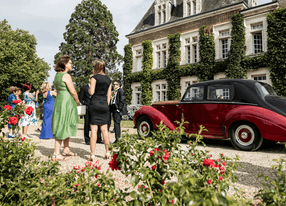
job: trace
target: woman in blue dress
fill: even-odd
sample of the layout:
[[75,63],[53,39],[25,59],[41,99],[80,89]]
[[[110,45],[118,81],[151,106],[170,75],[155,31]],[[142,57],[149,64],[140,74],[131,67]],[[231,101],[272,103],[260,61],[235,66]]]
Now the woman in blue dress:
[[40,137],[40,139],[49,139],[53,138],[53,133],[51,127],[52,118],[54,105],[54,98],[57,94],[56,92],[52,91],[50,91],[52,86],[51,83],[47,82],[44,82],[41,87],[41,90],[43,94],[44,100],[44,111],[42,127]]

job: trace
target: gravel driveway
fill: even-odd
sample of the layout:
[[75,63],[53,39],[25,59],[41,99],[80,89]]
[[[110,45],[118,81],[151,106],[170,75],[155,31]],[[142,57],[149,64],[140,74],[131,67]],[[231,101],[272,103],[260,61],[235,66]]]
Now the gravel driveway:
[[[204,141],[207,147],[199,146],[198,149],[205,150],[209,150],[213,157],[218,159],[221,152],[225,156],[234,158],[237,154],[240,158],[239,162],[244,168],[239,167],[235,173],[239,180],[235,183],[235,187],[245,190],[247,199],[252,199],[255,194],[262,186],[261,181],[263,180],[257,178],[258,174],[268,175],[270,178],[275,176],[270,166],[274,164],[273,159],[277,159],[281,157],[286,158],[285,153],[285,144],[276,144],[268,148],[263,148],[254,152],[245,152],[234,149],[230,141],[226,140],[213,140],[209,139]],[[77,153],[78,157],[69,157],[68,161],[61,162],[61,171],[64,172],[71,171],[74,165],[84,166],[84,163],[88,160],[90,152],[89,146],[85,144],[83,136],[83,124],[79,124],[77,135],[76,137],[71,137],[70,144],[71,151]],[[47,160],[52,153],[53,155],[54,139],[44,140],[39,139],[40,133],[37,129],[40,128],[39,123],[38,126],[30,126],[28,130],[28,135],[32,137],[38,148],[36,151],[36,156],[40,156],[43,160]],[[103,159],[105,153],[104,144],[96,144],[96,157],[100,162],[103,171],[104,170],[108,169],[108,163],[110,160]],[[118,171],[113,171],[114,176],[117,186],[121,188],[126,187],[132,187],[128,178],[126,178]],[[110,133],[110,137],[111,141],[114,141],[114,133]],[[129,133],[137,133],[135,129],[129,129]],[[187,144],[183,143],[180,145],[186,149]],[[231,189],[229,193],[232,194],[233,190]],[[127,130],[126,128],[122,128],[122,130]]]

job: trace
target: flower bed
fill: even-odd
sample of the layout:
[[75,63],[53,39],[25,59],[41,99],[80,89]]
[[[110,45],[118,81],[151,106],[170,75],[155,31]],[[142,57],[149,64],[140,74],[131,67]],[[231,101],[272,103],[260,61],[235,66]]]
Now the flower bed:
[[[109,170],[103,172],[98,162],[92,163],[87,161],[85,165],[75,165],[71,171],[64,174],[60,172],[58,162],[47,161],[43,162],[34,157],[35,145],[26,139],[17,138],[10,140],[2,137],[0,144],[1,165],[0,172],[1,185],[0,190],[0,205],[79,205],[83,204],[90,205],[254,205],[250,200],[245,200],[239,191],[233,196],[227,196],[228,188],[237,180],[233,173],[238,165],[238,157],[231,159],[222,154],[217,158],[213,158],[211,153],[197,149],[198,144],[202,143],[200,134],[203,128],[199,132],[195,141],[188,141],[187,152],[180,147],[180,140],[178,132],[169,131],[164,125],[160,125],[160,129],[154,133],[154,138],[138,139],[137,135],[126,134],[111,148],[113,157],[109,164],[111,170],[117,170],[126,176],[130,176],[133,188],[121,188],[115,187],[115,179]],[[283,167],[284,161],[281,160],[276,169],[279,180],[275,186],[275,191],[269,186],[264,188],[257,197],[261,198],[263,203],[278,205],[285,202],[285,171]],[[178,129],[183,130],[182,126]]]

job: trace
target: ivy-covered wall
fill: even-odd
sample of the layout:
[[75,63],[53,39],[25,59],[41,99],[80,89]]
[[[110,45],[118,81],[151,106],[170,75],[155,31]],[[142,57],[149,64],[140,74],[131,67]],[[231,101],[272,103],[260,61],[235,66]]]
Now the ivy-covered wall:
[[140,81],[141,87],[141,103],[144,105],[151,105],[152,99],[152,89],[151,84],[152,82],[151,73],[153,65],[153,51],[152,42],[151,40],[147,40],[142,42],[143,49],[143,53],[142,66],[143,67],[142,76]]
[[200,66],[199,66],[197,71],[197,75],[200,81],[205,81],[213,79],[213,70],[215,62],[215,46],[213,34],[212,29],[207,26],[202,26],[199,30],[199,46],[200,62]]
[[168,35],[169,43],[169,55],[167,67],[163,70],[164,72],[164,79],[166,79],[168,86],[167,95],[167,99],[170,100],[176,100],[180,99],[180,75],[178,75],[180,71],[180,63],[181,49],[180,51],[181,44],[180,37],[180,33],[177,33],[172,35]]
[[124,54],[123,75],[123,88],[125,92],[126,96],[126,103],[129,105],[131,103],[132,97],[132,90],[131,86],[132,82],[133,82],[131,78],[132,76],[132,70],[133,58],[133,54],[131,46],[131,44],[127,44],[126,46],[125,44],[124,50],[125,56]]
[[268,48],[268,55],[267,62],[269,63],[270,75],[273,86],[277,94],[284,96],[286,96],[286,57],[286,8],[280,8],[271,13],[267,14],[267,19],[268,27],[267,25],[268,34],[268,38],[267,42]]
[[141,82],[142,91],[141,96],[143,105],[150,105],[152,98],[152,93],[151,84],[154,80],[163,79],[167,79],[168,87],[167,96],[168,100],[180,99],[180,77],[197,75],[200,81],[211,80],[216,73],[224,72],[228,78],[243,78],[248,70],[256,70],[265,67],[269,67],[271,80],[278,95],[286,96],[286,30],[281,28],[286,28],[286,8],[280,8],[267,15],[268,48],[268,52],[254,57],[249,57],[245,56],[245,32],[243,15],[239,13],[232,16],[231,46],[228,58],[223,61],[215,61],[215,52],[213,35],[211,30],[206,26],[202,26],[199,31],[200,60],[198,64],[180,65],[180,33],[168,35],[169,41],[169,56],[167,68],[158,70],[152,70],[153,55],[152,41],[146,41],[141,43],[144,48],[143,55],[143,71],[138,73],[132,73],[128,79],[129,83],[137,82]]
[[245,44],[245,34],[244,19],[242,14],[240,13],[239,13],[232,16],[232,26],[231,35],[232,39],[231,40],[231,44],[228,59],[227,67],[225,71],[226,78],[233,79],[246,78],[247,68],[243,68],[241,62],[244,60],[245,56],[246,45]]

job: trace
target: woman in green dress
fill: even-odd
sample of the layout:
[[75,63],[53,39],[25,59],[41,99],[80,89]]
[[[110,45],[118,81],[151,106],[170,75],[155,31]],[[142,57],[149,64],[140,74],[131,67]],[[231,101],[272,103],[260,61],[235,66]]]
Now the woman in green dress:
[[[54,153],[52,157],[53,161],[60,161],[65,160],[65,156],[76,156],[77,154],[70,151],[69,146],[69,140],[71,136],[76,136],[78,125],[78,115],[77,108],[80,104],[77,93],[74,86],[71,76],[67,72],[72,70],[72,65],[70,57],[68,55],[64,55],[58,59],[55,69],[57,73],[54,80],[54,84],[56,88],[57,94],[54,106],[53,112],[52,125],[52,129],[53,135],[55,139],[55,144]],[[64,143],[64,151],[61,156],[60,151],[62,140]]]

